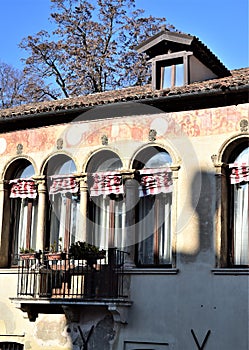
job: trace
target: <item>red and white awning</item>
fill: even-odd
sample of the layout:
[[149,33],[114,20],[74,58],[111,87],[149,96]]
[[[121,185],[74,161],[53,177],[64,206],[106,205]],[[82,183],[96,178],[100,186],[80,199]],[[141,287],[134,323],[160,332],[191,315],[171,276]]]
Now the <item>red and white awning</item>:
[[93,180],[93,184],[90,190],[90,195],[91,197],[95,196],[104,195],[104,196],[112,194],[123,194],[124,192],[124,188],[121,174],[117,174],[117,172],[113,172],[109,171],[110,172],[102,172],[94,173],[92,174]]
[[51,176],[51,179],[52,183],[49,189],[49,193],[50,195],[60,193],[78,193],[79,189],[79,185],[75,178],[75,177],[68,175],[53,175],[55,176]]
[[145,169],[139,170],[140,177],[139,196],[141,197],[149,195],[155,195],[161,193],[171,193],[173,189],[172,172],[170,168],[152,168],[150,169]]
[[231,168],[230,180],[231,184],[237,184],[243,182],[249,182],[249,165],[245,163],[237,164],[239,163],[232,163],[234,164],[229,164],[229,168]]
[[33,179],[27,178],[29,179],[18,179],[10,180],[9,183],[11,184],[10,197],[11,198],[36,198],[37,196],[37,190],[35,182]]

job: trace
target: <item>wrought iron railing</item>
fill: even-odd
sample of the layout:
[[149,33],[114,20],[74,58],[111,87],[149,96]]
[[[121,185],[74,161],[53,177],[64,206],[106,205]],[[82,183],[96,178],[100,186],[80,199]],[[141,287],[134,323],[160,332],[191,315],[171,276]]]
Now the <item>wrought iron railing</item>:
[[55,257],[45,253],[42,253],[31,256],[20,255],[18,266],[18,276],[17,297],[44,298],[68,298],[91,299],[116,298],[125,297],[124,284],[124,275],[123,273],[125,252],[112,248],[110,248],[105,256],[100,259],[75,259],[71,256],[67,254]]

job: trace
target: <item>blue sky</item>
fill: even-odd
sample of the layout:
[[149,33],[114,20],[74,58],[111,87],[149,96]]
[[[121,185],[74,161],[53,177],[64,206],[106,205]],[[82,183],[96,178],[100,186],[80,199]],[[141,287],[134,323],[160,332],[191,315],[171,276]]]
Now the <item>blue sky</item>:
[[[166,17],[168,23],[172,24],[179,30],[196,36],[213,51],[229,70],[249,66],[248,51],[248,0],[136,0],[137,7],[145,9],[145,15],[151,15],[159,17]],[[33,35],[42,29],[49,30],[50,26],[49,18],[50,10],[50,0],[0,0],[0,61],[7,63],[17,68],[21,68],[20,58],[26,55],[18,46],[22,38],[29,35]]]

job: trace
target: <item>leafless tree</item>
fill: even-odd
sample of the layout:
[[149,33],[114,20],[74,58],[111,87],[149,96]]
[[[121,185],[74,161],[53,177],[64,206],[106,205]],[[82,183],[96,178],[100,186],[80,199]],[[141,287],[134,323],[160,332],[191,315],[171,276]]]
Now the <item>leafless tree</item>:
[[11,66],[3,62],[0,62],[0,109],[8,108],[30,102],[37,101],[42,101],[48,99],[48,95],[42,91],[41,87],[45,89],[44,83],[37,77],[32,76],[26,77],[22,71]]
[[[48,99],[55,99],[104,91],[129,86],[140,85],[148,82],[150,77],[148,65],[145,64],[145,57],[134,50],[135,46],[143,40],[159,31],[161,26],[165,24],[166,18],[143,17],[144,11],[136,8],[135,0],[97,0],[93,1],[81,0],[51,0],[51,19],[55,29],[50,33],[43,30],[32,36],[28,36],[21,41],[20,47],[28,53],[28,57],[25,61],[24,73],[26,77],[36,76],[44,82],[41,86],[41,94],[46,95]],[[168,29],[175,29],[171,26],[167,25]]]

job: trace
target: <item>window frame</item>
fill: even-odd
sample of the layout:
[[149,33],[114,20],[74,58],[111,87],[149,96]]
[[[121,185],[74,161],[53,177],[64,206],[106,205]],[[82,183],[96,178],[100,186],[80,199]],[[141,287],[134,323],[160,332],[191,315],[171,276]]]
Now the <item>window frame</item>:
[[[117,248],[124,248],[122,243],[124,238],[125,223],[122,223],[121,227],[116,227],[117,218],[115,214],[120,207],[119,203],[124,207],[124,194],[116,194],[112,193],[107,195],[105,199],[103,193],[96,197],[90,195],[91,189],[93,183],[92,174],[97,172],[102,173],[115,172],[120,173],[120,169],[122,169],[123,164],[121,159],[118,154],[110,150],[102,150],[95,153],[89,160],[86,167],[88,188],[87,203],[87,238],[88,242],[97,246],[102,249],[106,249],[114,247]],[[95,220],[95,216],[100,209],[101,213],[109,202],[107,210],[108,217],[106,221],[107,225],[103,226],[101,235],[105,237],[98,237],[99,229],[98,231],[99,220]],[[115,236],[118,231],[118,237]],[[124,212],[125,215],[125,208],[123,208]]]
[[[140,242],[137,242],[135,246],[135,263],[138,268],[171,268],[175,267],[176,263],[176,257],[174,252],[175,248],[175,236],[174,238],[175,227],[174,223],[175,219],[174,215],[176,211],[173,209],[175,206],[174,190],[175,182],[173,184],[173,189],[172,193],[166,195],[170,196],[170,201],[171,205],[170,210],[170,216],[169,220],[170,226],[170,239],[169,237],[170,245],[170,263],[160,263],[159,260],[160,253],[159,250],[159,231],[163,225],[157,227],[153,234],[153,252],[154,262],[151,264],[144,263],[144,264],[139,261],[139,256]],[[155,165],[152,159],[159,153],[165,153],[165,163],[169,156],[170,164],[163,164],[161,154],[158,158],[159,165],[158,168],[166,169],[164,168],[167,167],[171,169],[172,173],[172,181],[174,182],[174,178],[173,171],[180,169],[172,166],[173,159],[170,153],[166,149],[159,146],[153,145],[149,145],[140,151],[136,156],[133,162],[133,168],[137,170],[147,169],[147,165],[150,165],[151,169],[155,169]],[[140,200],[136,206],[136,226],[139,225],[139,206]],[[154,195],[155,203],[157,203],[159,198],[160,194],[158,195]],[[161,205],[156,205],[154,210]],[[175,212],[172,215],[172,210]],[[158,215],[157,211],[155,215]],[[157,251],[154,251],[156,247]]]
[[[61,250],[67,252],[72,242],[71,237],[72,218],[71,211],[73,200],[80,202],[80,190],[77,194],[71,193],[61,193],[49,194],[49,189],[53,181],[53,176],[70,177],[74,178],[77,171],[77,167],[75,162],[70,156],[63,153],[59,153],[52,156],[47,162],[44,169],[44,172],[47,178],[46,211],[45,240],[45,250],[50,250],[51,246],[57,251]],[[65,215],[62,223],[58,217],[61,212],[61,208],[63,204],[63,197],[65,197]],[[52,229],[53,223],[56,227],[56,235],[53,234]],[[76,211],[75,216],[79,215],[80,209],[76,207]],[[76,236],[80,227],[76,227]],[[59,206],[55,208],[54,200]],[[61,231],[63,236],[60,236]]]
[[147,350],[145,349],[152,350],[164,350],[171,349],[171,345],[168,343],[147,342],[145,341],[140,342],[138,341],[125,341],[124,344],[124,350]]
[[179,63],[183,65],[183,78],[182,76],[183,85],[187,85],[189,82],[189,58],[192,54],[192,52],[184,51],[178,52],[169,52],[169,53],[157,56],[151,59],[152,67],[152,85],[153,89],[162,89],[171,88],[175,86],[175,78],[173,80],[174,74],[172,70],[172,79],[173,85],[165,87],[163,82],[164,78],[164,67],[173,66],[179,64]]
[[231,194],[230,173],[229,164],[234,163],[236,158],[243,150],[249,146],[248,139],[249,133],[242,133],[224,142],[217,155],[213,155],[212,158],[216,172],[215,174],[216,178],[217,195],[216,200],[216,262],[213,271],[216,274],[224,274],[226,269],[228,269],[227,274],[234,274],[237,270],[239,274],[248,272],[249,265],[235,265],[233,262],[233,252],[232,248],[233,234],[230,227],[231,206],[231,201],[232,197]]
[[22,350],[24,349],[24,345],[20,343],[14,342],[7,342],[3,341],[5,342],[0,342],[0,349],[3,350]]
[[[77,237],[78,228],[76,224],[75,230],[72,229],[73,223],[73,219],[77,221],[80,210],[80,208],[77,208],[77,203],[73,218],[72,213],[72,207],[74,203],[80,202],[80,194],[74,195],[70,193],[65,195],[59,193],[54,195],[54,200],[58,205],[57,209],[53,210],[54,204],[51,199],[48,200],[47,205],[47,210],[46,231],[46,242],[45,246],[47,250],[51,245],[55,245],[54,248],[58,250],[61,249],[64,251],[68,251],[70,244],[75,242],[72,238],[72,234],[75,233],[74,237]],[[58,213],[60,213],[63,211],[58,209],[64,206],[65,212],[63,223],[58,217]],[[52,220],[56,226],[58,231],[56,236],[54,236],[51,228],[52,226]],[[65,204],[62,204],[64,198]],[[61,247],[58,246],[61,245]]]
[[[10,250],[11,262],[11,266],[17,265],[17,261],[15,261],[16,257],[19,253],[19,248],[26,249],[36,249],[37,227],[34,227],[34,231],[32,233],[32,226],[37,224],[37,222],[34,223],[34,218],[35,216],[37,221],[38,205],[38,199],[25,198],[11,198],[10,201],[10,239],[11,245]],[[20,222],[26,222],[26,227],[23,232],[24,236],[25,246],[21,246],[16,243],[18,243],[20,238],[19,236],[20,232],[19,233],[18,227]],[[23,215],[21,219],[21,208],[25,207],[25,202],[27,202],[26,216],[25,221]],[[31,244],[33,240],[34,244]]]
[[[169,239],[168,239],[170,248],[166,247],[164,242],[163,249],[168,248],[170,251],[170,262],[166,263],[160,262],[160,243],[164,235],[160,232],[163,225],[159,225],[159,218],[160,214],[159,210],[161,205],[161,201],[160,197],[164,196],[164,194],[160,194],[158,195],[154,195],[153,198],[154,203],[153,210],[154,215],[155,219],[153,223],[154,229],[154,234],[148,237],[141,242],[136,243],[135,256],[135,263],[137,267],[142,268],[171,268],[173,263],[172,260],[173,259],[172,254],[172,223],[171,212],[169,222],[171,227],[170,228]],[[150,239],[153,243],[151,249],[153,253],[153,263],[141,263],[139,258],[140,254],[140,249],[143,249],[143,245],[146,245],[146,241]],[[142,199],[137,203],[136,217],[138,224],[140,219],[138,216],[140,202]],[[171,204],[171,211],[172,209],[172,195],[167,195],[167,200],[165,197],[165,202],[170,200]],[[168,236],[163,239],[167,241]]]
[[[36,198],[10,198],[11,184],[8,184],[8,198],[4,205],[5,207],[4,211],[8,219],[9,240],[8,251],[8,267],[17,267],[17,259],[20,249],[36,249],[37,229],[38,201],[38,191]],[[12,180],[19,179],[28,179],[35,175],[35,170],[33,164],[27,159],[21,158],[14,161],[7,170],[6,175],[8,179],[8,183]],[[26,223],[25,228],[24,226],[20,232],[20,227],[19,222]],[[20,240],[25,240],[25,245],[19,245]],[[27,208],[26,213],[23,213],[25,206],[25,201],[27,204]],[[25,214],[25,220],[20,216]],[[22,237],[19,236],[21,231]]]
[[[238,267],[238,268],[242,267],[248,268],[249,266],[249,250],[248,253],[248,263],[246,264],[236,264],[235,261],[239,257],[236,257],[235,246],[235,223],[235,191],[239,191],[239,187],[240,185],[235,184],[231,184],[230,181],[229,176],[231,172],[230,169],[227,169],[227,175],[228,197],[228,215],[230,219],[229,221],[228,219],[228,265],[231,267]],[[239,150],[235,149],[233,153],[231,158],[229,158],[229,163],[231,159],[233,161],[232,162],[236,161],[237,157],[239,157],[243,151],[247,149],[249,145],[243,149],[242,150],[239,146]],[[247,187],[247,191],[249,192],[249,184],[248,182],[245,186]]]

